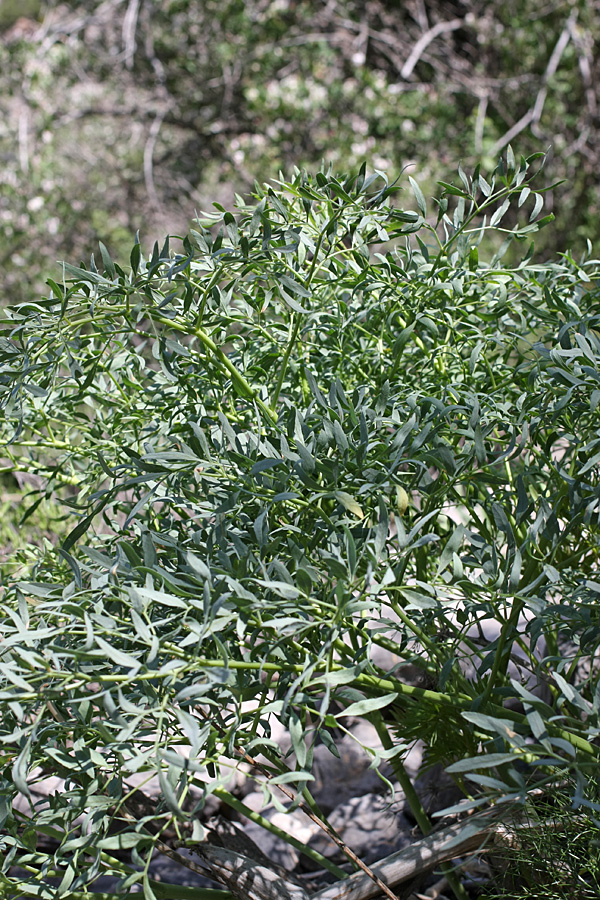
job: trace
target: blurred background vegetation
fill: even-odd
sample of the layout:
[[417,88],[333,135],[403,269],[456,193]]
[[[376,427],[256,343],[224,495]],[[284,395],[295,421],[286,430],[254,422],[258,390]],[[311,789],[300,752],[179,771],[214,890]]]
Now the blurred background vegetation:
[[[196,211],[210,208],[213,201],[228,205],[254,185],[298,166],[316,168],[324,161],[340,171],[356,169],[363,160],[393,178],[406,168],[432,194],[437,179],[452,180],[458,162],[492,168],[510,141],[520,155],[550,148],[546,181],[566,180],[549,197],[558,222],[537,236],[538,259],[569,249],[576,255],[598,236],[600,138],[598,128],[600,77],[596,48],[600,27],[600,0],[204,0],[85,0],[75,3],[45,3],[38,0],[0,0],[0,307],[42,296],[48,275],[61,280],[57,260],[87,261],[101,239],[123,264],[138,229],[145,248],[168,233],[185,233]],[[1,475],[7,506],[14,511],[0,520],[0,547],[15,547],[16,522],[37,496],[18,501],[18,492],[37,489],[25,476]],[[39,545],[52,530],[41,505],[31,519]]]
[[234,195],[295,166],[318,167],[322,160],[340,170],[355,169],[363,160],[395,177],[405,166],[432,194],[436,178],[450,179],[458,161],[492,168],[510,140],[518,154],[551,148],[547,181],[567,180],[551,198],[558,224],[540,234],[539,251],[580,250],[599,232],[598,123],[600,75],[594,50],[600,28],[600,2],[591,0],[241,0],[88,0],[75,3],[44,3],[37,0],[0,0],[0,258],[2,266],[2,304],[31,299],[43,291],[46,277],[59,274],[56,260],[88,258],[100,238],[123,262],[138,228],[144,245],[188,227],[196,209],[209,208],[213,201],[230,204]]

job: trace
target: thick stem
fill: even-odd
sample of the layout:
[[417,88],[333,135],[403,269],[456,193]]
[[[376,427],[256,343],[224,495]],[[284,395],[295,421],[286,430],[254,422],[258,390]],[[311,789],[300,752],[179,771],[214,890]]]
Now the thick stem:
[[[432,829],[431,823],[401,759],[397,755],[390,758],[390,764],[395,776],[403,791],[409,807],[423,834],[428,835]],[[385,750],[391,750],[394,745],[380,713],[371,715],[371,720],[376,730],[381,743]]]
[[288,843],[301,853],[314,861],[319,866],[328,870],[339,879],[347,878],[347,873],[341,869],[321,854],[295,838],[259,814],[248,807],[224,789],[218,787],[213,793],[218,797],[228,806],[271,833]]
[[[397,755],[390,758],[391,767],[404,793],[408,805],[424,836],[430,835],[432,829],[432,825],[402,761]],[[445,863],[440,866],[457,900],[468,900],[468,894],[459,879],[456,872],[451,864]],[[371,720],[376,729],[384,749],[391,750],[394,745],[381,714],[374,714]]]

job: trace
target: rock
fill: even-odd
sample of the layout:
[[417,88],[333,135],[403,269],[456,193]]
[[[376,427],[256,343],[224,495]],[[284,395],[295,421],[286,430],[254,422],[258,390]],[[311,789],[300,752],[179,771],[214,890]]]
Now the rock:
[[[445,770],[441,764],[436,764],[419,776],[414,783],[415,789],[427,814],[431,815],[453,805],[464,798],[464,794]],[[408,810],[407,815],[411,815]]]
[[[267,857],[288,872],[292,872],[298,864],[301,853],[282,838],[267,831],[257,824],[251,822],[243,826],[244,833],[256,843]],[[280,829],[303,843],[308,843],[319,827],[308,818],[303,812],[296,810],[291,813],[280,813],[273,807],[260,812]]]
[[265,816],[268,811],[273,809],[273,803],[271,802],[265,803],[265,797],[262,791],[252,791],[244,796],[243,803],[253,811]]
[[[149,876],[156,881],[191,887],[217,888],[221,886],[214,881],[179,864],[168,857],[157,852],[153,856],[149,868]],[[176,852],[183,857],[188,858],[198,865],[200,861],[197,855],[185,848],[179,848]]]
[[[380,794],[371,793],[355,797],[339,805],[328,818],[331,825],[353,852],[368,864],[391,854],[409,845],[413,839],[411,834],[413,827],[404,814],[404,795],[400,791],[394,801]],[[333,841],[321,830],[309,842],[309,846],[337,862],[345,861],[346,857]]]
[[[325,815],[342,803],[354,797],[369,794],[382,793],[388,789],[375,770],[370,768],[371,758],[360,745],[382,747],[373,728],[371,733],[368,723],[361,722],[359,726],[351,726],[360,744],[347,734],[336,744],[340,757],[335,757],[324,744],[315,747],[312,773],[316,779],[308,785],[312,795]],[[391,768],[385,763],[381,768],[387,777],[391,778]],[[358,732],[359,727],[364,730]]]

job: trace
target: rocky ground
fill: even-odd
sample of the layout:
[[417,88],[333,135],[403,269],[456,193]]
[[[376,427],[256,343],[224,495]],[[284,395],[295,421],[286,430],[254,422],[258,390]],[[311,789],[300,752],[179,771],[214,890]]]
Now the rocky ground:
[[[408,846],[422,836],[412,816],[401,787],[394,780],[390,769],[383,766],[381,772],[388,781],[382,779],[370,765],[371,758],[363,747],[380,748],[375,730],[362,719],[346,721],[351,734],[342,736],[337,743],[339,759],[322,744],[315,748],[311,792],[330,823],[344,841],[365,863],[370,864]],[[222,832],[240,828],[274,865],[294,875],[310,891],[334,878],[327,873],[315,871],[317,865],[283,840],[235,813],[213,797],[202,813],[203,823]],[[229,787],[245,804],[297,839],[343,867],[347,862],[346,855],[299,809],[287,814],[276,809],[274,803],[265,806],[263,793],[260,789],[260,774],[246,773],[239,769]],[[449,805],[459,797],[456,787],[439,766],[422,773],[422,747],[417,742],[408,755],[405,765],[427,812],[431,814]],[[217,883],[157,853],[150,867],[150,877],[158,881],[185,886],[219,887]],[[413,897],[433,897],[443,900],[445,881],[435,871],[409,886]],[[476,896],[478,887],[486,876],[486,866],[472,867],[464,879],[466,887]],[[60,779],[51,778],[35,786],[40,796],[63,788]],[[115,878],[101,877],[94,884],[92,890],[98,892],[114,890],[117,882]],[[144,793],[153,798],[160,794],[158,782],[154,779],[144,785]],[[282,729],[276,737],[284,748],[289,738]],[[198,863],[198,857],[188,853],[189,858]],[[406,886],[399,896],[407,897]],[[132,787],[138,779],[134,776],[130,780]],[[134,886],[132,893],[142,887]]]
[[[400,786],[394,779],[392,771],[385,763],[378,771],[371,767],[372,756],[364,748],[382,749],[375,729],[362,718],[344,720],[348,734],[341,734],[336,743],[338,757],[322,743],[315,748],[311,792],[330,824],[356,855],[368,865],[412,845],[422,837]],[[292,876],[311,892],[334,878],[284,840],[235,812],[212,795],[200,815],[202,822],[222,839],[226,847],[250,839],[267,859],[264,863]],[[260,787],[262,776],[245,765],[236,768],[228,788],[248,808],[258,813],[303,844],[319,852],[341,867],[347,867],[347,858],[322,829],[301,811],[283,812],[272,802],[265,806],[265,797]],[[423,746],[416,741],[405,759],[405,767],[427,813],[431,816],[459,800],[462,795],[441,766],[423,767]],[[191,887],[220,887],[217,883],[198,872],[199,857],[181,849],[178,854],[191,860],[196,871],[157,853],[151,864],[149,874],[155,881]],[[396,889],[399,899],[435,898],[442,900],[453,896],[439,870],[433,869],[423,876]],[[461,870],[462,883],[470,897],[477,897],[492,874],[483,858],[471,860]],[[140,787],[153,802],[160,796],[159,781],[141,774],[129,776],[130,787]],[[63,782],[54,776],[37,783],[34,789],[42,803],[47,794],[63,790]],[[286,751],[290,745],[289,734],[275,721],[271,737]],[[112,892],[118,883],[115,878],[101,877],[93,884],[94,892]],[[385,668],[394,666],[395,659],[377,659]],[[23,797],[22,812],[31,814]],[[403,679],[410,680],[410,672],[403,672]],[[131,892],[142,891],[141,886],[135,885]]]

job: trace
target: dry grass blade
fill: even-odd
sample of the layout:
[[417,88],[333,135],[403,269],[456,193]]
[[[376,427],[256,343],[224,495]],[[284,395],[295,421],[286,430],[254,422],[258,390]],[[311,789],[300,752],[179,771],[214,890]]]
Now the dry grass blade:
[[[478,821],[473,820],[450,826],[414,843],[409,847],[370,866],[381,879],[393,886],[403,883],[442,863],[473,852],[482,847],[495,829],[495,825],[490,825],[489,818]],[[378,891],[373,883],[360,873],[356,873],[344,881],[328,887],[314,894],[312,900],[369,900],[377,895]]]

